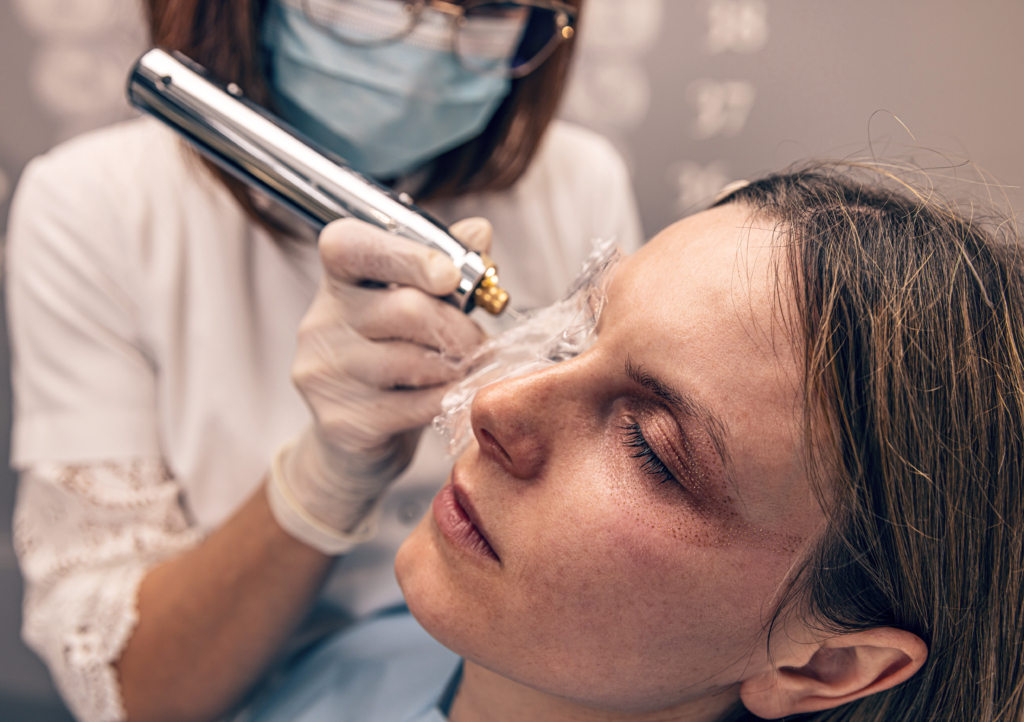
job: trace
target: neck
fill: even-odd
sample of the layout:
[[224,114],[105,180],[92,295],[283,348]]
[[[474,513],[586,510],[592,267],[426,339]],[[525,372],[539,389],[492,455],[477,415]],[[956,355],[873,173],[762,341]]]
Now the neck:
[[462,681],[450,711],[450,722],[520,722],[527,719],[533,722],[715,722],[724,718],[730,710],[735,708],[739,699],[738,689],[729,690],[720,694],[689,700],[669,708],[652,711],[628,712],[591,707],[523,685],[466,660]]

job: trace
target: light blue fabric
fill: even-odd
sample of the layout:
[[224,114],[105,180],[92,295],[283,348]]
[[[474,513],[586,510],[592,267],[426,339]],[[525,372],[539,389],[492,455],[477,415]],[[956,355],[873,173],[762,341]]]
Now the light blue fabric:
[[288,672],[287,680],[252,711],[249,722],[446,722],[447,718],[437,706],[459,666],[460,658],[430,637],[406,610],[375,617],[360,623],[318,645]]
[[[374,47],[348,46],[311,22],[300,10],[280,4],[280,0],[271,0],[264,25],[263,40],[270,57],[272,83],[281,102],[281,113],[288,121],[347,160],[356,169],[376,177],[389,178],[414,170],[429,160],[481,133],[510,89],[509,79],[479,75],[462,67],[452,52],[400,42]],[[512,49],[504,67],[511,62]]]

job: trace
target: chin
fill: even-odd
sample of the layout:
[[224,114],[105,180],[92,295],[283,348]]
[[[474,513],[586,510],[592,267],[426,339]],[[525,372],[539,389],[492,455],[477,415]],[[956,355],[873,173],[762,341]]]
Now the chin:
[[430,519],[428,514],[399,548],[395,561],[395,575],[410,612],[429,633],[443,643],[446,642],[434,631],[439,628],[441,610],[446,609],[442,581],[444,574],[437,564],[438,555],[429,530]]
[[415,586],[412,580],[416,576],[418,564],[424,551],[424,527],[429,521],[424,518],[402,544],[397,552],[394,564],[394,570],[397,581],[408,604],[410,595],[410,588]]
[[411,614],[424,629],[441,644],[463,657],[470,657],[474,651],[471,642],[473,635],[483,633],[480,621],[460,594],[437,546],[436,529],[432,529],[432,516],[428,514],[398,550],[395,562],[395,575]]

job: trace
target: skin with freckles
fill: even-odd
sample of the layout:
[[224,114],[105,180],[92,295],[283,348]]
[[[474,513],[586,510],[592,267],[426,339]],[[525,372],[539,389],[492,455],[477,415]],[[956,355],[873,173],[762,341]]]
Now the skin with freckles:
[[[466,675],[452,711],[452,720],[505,719],[486,707],[515,698],[520,719],[716,719],[739,700],[739,684],[768,665],[763,627],[773,611],[775,597],[801,551],[820,528],[824,518],[806,480],[802,441],[800,376],[792,344],[779,323],[777,290],[789,288],[775,263],[772,232],[751,225],[748,209],[734,204],[695,215],[667,229],[621,265],[611,285],[596,344],[584,354],[534,374],[487,387],[474,400],[472,420],[476,443],[460,458],[438,502],[400,551],[395,569],[412,613],[434,637],[467,659]],[[472,524],[492,551],[453,535],[445,510],[452,493]]]

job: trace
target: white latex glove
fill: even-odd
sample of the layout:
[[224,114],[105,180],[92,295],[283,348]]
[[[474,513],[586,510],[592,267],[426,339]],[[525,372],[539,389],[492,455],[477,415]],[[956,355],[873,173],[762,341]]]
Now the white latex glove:
[[[328,554],[341,554],[373,534],[375,518],[371,513],[389,483],[405,469],[413,455],[422,429],[439,411],[443,395],[458,373],[450,359],[465,356],[483,340],[484,334],[468,316],[439,298],[455,291],[461,276],[447,255],[356,220],[346,219],[326,225],[318,240],[325,278],[300,326],[292,378],[311,410],[312,423],[297,439],[282,447],[275,456],[268,491],[275,519],[293,536]],[[488,251],[493,230],[484,218],[469,218],[453,225],[450,230],[468,249]]]

